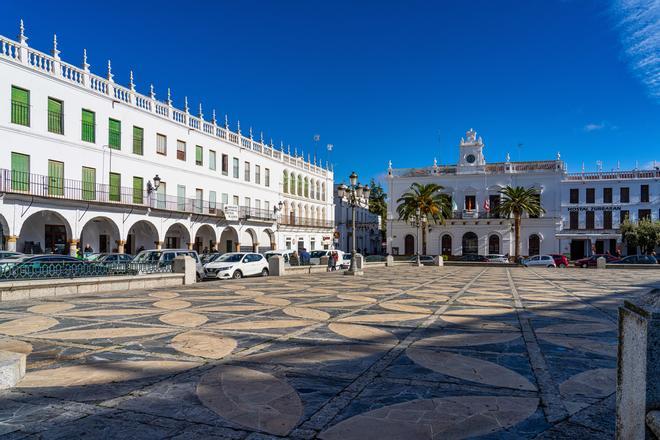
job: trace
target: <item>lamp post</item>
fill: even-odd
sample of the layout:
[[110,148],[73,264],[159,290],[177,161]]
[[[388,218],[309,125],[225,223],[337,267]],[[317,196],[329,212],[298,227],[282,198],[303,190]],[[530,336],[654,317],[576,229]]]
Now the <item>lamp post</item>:
[[369,185],[363,186],[358,182],[358,175],[353,171],[349,177],[349,185],[340,184],[337,189],[339,198],[343,198],[346,197],[348,203],[352,210],[352,239],[351,260],[349,269],[343,273],[346,275],[351,275],[355,276],[359,275],[363,275],[363,272],[357,268],[356,261],[356,208],[362,200],[368,200],[370,192]]
[[147,181],[147,193],[149,200],[149,204],[151,207],[151,199],[152,193],[156,192],[161,184],[161,180],[157,173],[153,179],[153,185],[151,181]]

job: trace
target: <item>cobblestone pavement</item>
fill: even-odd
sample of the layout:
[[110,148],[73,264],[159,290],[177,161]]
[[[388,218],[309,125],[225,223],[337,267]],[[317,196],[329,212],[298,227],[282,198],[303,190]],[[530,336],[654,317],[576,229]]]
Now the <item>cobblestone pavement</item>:
[[498,438],[613,438],[617,309],[623,298],[636,295],[660,281],[658,271],[513,269],[477,267],[412,268],[370,269],[361,279],[329,274],[205,283],[183,288],[61,298],[0,304],[0,349],[28,352],[28,374],[17,389],[0,391],[0,438],[237,438],[406,439]]

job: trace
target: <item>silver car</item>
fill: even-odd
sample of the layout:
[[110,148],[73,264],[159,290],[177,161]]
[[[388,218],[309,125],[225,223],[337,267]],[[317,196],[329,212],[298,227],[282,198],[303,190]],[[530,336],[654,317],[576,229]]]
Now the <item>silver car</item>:
[[548,255],[536,255],[523,260],[522,264],[526,267],[537,266],[546,267],[550,268],[551,267],[556,267],[553,256]]

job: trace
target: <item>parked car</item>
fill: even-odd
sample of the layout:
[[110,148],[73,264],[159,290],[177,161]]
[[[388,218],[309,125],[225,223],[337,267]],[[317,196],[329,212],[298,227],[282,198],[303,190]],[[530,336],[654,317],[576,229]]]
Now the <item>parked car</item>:
[[564,255],[558,254],[549,254],[554,260],[556,267],[563,268],[564,268],[569,266],[569,262],[568,258]]
[[352,254],[350,253],[344,253],[342,259],[338,261],[338,268],[346,270],[350,268],[351,258],[352,260]]
[[485,256],[489,262],[505,263],[508,263],[509,261],[508,257],[506,255],[498,254],[490,254]]
[[623,259],[616,261],[611,262],[617,264],[658,264],[658,260],[654,256],[650,255],[632,255],[624,257]]
[[606,259],[606,263],[613,263],[619,261],[617,257],[607,254],[594,254],[594,255],[575,261],[575,266],[584,268],[589,267],[595,267],[597,264],[597,260],[599,257],[603,257]]
[[7,259],[0,261],[0,267],[2,267],[2,272],[0,276],[4,278],[17,279],[56,278],[71,278],[89,275],[96,276],[107,274],[108,270],[102,265],[86,262],[70,256],[54,254],[48,254],[46,255],[28,255],[13,259]]
[[276,255],[282,256],[284,260],[284,264],[286,268],[290,266],[290,255],[293,254],[294,250],[287,249],[289,250],[273,250],[267,251],[263,254],[267,261],[268,260],[273,256]]
[[310,253],[310,264],[316,265],[320,264],[320,259],[324,256],[328,256],[332,252],[338,252],[338,265],[344,261],[344,252],[340,250],[315,250]]
[[167,249],[163,250],[144,250],[134,257],[130,265],[132,271],[139,273],[144,273],[155,272],[164,267],[171,264],[175,257],[180,256],[190,256],[195,260],[196,266],[197,278],[202,279],[205,275],[203,266],[196,251],[192,250],[172,249]]
[[[429,255],[420,255],[419,257],[421,265],[432,265],[434,261],[434,257]],[[414,255],[407,261],[411,263],[416,263],[417,261],[417,255]]]
[[241,252],[234,252],[224,254],[213,262],[207,263],[204,267],[205,273],[207,278],[229,279],[229,278],[238,279],[249,276],[268,276],[269,272],[269,267],[267,259],[261,254],[249,252],[245,253]]
[[11,259],[18,258],[24,256],[24,254],[18,252],[10,251],[0,251],[0,260],[5,259]]
[[472,254],[467,254],[461,256],[458,261],[479,262],[489,262],[488,258],[482,255]]
[[523,266],[528,267],[534,266],[549,267],[547,268],[553,267],[557,267],[554,258],[550,255],[535,255],[523,260],[522,262]]

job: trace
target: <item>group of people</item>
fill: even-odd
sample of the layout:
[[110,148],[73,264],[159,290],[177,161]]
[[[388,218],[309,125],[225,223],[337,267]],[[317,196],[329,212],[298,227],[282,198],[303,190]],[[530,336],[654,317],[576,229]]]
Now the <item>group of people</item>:
[[294,251],[290,256],[290,265],[294,266],[305,265],[310,265],[311,254],[305,249],[307,248],[302,248],[300,252]]
[[338,253],[335,251],[333,251],[329,253],[328,260],[328,271],[336,271],[337,269],[337,264],[339,257]]

